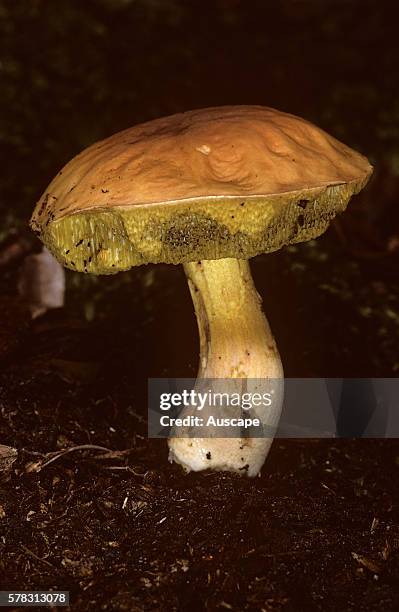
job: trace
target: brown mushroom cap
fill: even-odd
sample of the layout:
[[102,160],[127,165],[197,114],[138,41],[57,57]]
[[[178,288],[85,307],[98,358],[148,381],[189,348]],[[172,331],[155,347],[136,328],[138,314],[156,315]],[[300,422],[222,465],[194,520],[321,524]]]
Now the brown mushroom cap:
[[149,262],[181,263],[201,259],[237,258],[246,259],[260,253],[276,250],[287,244],[308,240],[321,234],[335,215],[345,209],[350,197],[364,186],[373,170],[367,159],[305,120],[273,109],[257,106],[232,106],[197,110],[155,120],[124,131],[91,146],[69,162],[54,179],[39,201],[32,216],[31,225],[58,259],[69,268],[96,273],[111,273]]

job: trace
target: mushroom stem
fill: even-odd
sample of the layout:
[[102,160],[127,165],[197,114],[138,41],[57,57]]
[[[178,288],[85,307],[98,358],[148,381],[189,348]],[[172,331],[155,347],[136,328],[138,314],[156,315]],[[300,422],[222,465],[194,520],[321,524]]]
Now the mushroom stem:
[[[241,391],[259,392],[261,386],[263,393],[268,379],[274,390],[271,406],[264,410],[257,409],[256,412],[264,425],[273,427],[277,424],[282,405],[283,370],[279,354],[268,323],[262,311],[260,298],[253,283],[248,261],[235,259],[219,259],[189,263],[184,266],[197,318],[200,340],[200,361],[196,388],[201,387],[202,379],[236,379]],[[272,438],[231,437],[217,438],[218,431],[208,431],[210,438],[196,438],[192,429],[183,437],[169,438],[170,458],[184,466],[188,470],[212,469],[245,472],[250,476],[255,476],[262,467],[272,442]],[[181,413],[181,417],[193,413],[193,407],[188,407]],[[223,418],[228,415],[225,408]]]

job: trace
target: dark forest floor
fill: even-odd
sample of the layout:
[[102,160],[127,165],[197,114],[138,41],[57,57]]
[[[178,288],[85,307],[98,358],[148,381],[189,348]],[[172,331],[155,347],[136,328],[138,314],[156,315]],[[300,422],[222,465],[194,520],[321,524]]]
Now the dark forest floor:
[[[70,589],[73,610],[372,610],[397,610],[399,605],[399,442],[392,440],[276,440],[261,477],[251,480],[221,473],[183,474],[178,466],[168,464],[166,441],[146,439],[146,383],[148,375],[190,375],[195,371],[196,333],[192,309],[181,272],[173,266],[147,269],[100,281],[83,280],[83,285],[70,284],[66,307],[31,322],[13,287],[15,269],[2,276],[2,357],[0,374],[1,442],[18,449],[18,459],[0,488],[0,564],[1,588]],[[344,269],[339,290],[330,268],[330,291],[325,294],[311,274],[322,276],[328,261],[342,271],[340,257],[315,257],[315,246],[304,245],[299,251],[256,259],[253,268],[286,363],[286,375],[321,375],[323,369],[337,376],[339,363],[349,375],[380,373],[392,377],[397,339],[394,335],[396,323],[379,308],[373,279]],[[358,312],[358,304],[340,291],[345,278],[356,292],[361,286],[368,317]],[[395,287],[386,277],[383,286],[394,310]],[[111,450],[77,449],[66,454],[56,452],[81,445],[98,445]],[[263,275],[268,278],[274,297],[267,303]],[[308,320],[318,307],[320,314],[309,336]],[[376,349],[359,359],[366,343]],[[291,340],[297,349],[295,357],[285,348]],[[327,235],[319,253],[332,248]],[[299,273],[311,260],[313,272]],[[299,309],[300,295],[306,295],[306,303]],[[296,257],[292,278],[289,264]],[[324,338],[330,338],[327,352]],[[388,325],[385,335],[378,331]]]

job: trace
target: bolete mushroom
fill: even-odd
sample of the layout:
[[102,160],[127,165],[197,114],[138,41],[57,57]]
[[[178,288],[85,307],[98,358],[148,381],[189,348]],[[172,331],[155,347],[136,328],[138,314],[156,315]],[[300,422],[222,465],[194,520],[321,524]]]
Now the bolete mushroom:
[[[283,370],[276,346],[251,277],[248,259],[256,255],[277,250],[286,245],[312,239],[323,233],[334,216],[345,209],[350,198],[365,185],[372,171],[367,159],[307,121],[273,109],[259,106],[230,106],[196,110],[151,121],[121,132],[86,149],[66,165],[53,180],[37,204],[30,225],[58,260],[69,269],[97,274],[110,274],[142,264],[163,262],[184,265],[197,316],[200,338],[199,378],[283,379]],[[188,469],[199,470],[207,468],[230,470],[254,476],[260,471],[271,443],[271,438],[174,438],[169,439],[170,457]],[[276,401],[270,419],[275,421],[281,409],[281,401]]]

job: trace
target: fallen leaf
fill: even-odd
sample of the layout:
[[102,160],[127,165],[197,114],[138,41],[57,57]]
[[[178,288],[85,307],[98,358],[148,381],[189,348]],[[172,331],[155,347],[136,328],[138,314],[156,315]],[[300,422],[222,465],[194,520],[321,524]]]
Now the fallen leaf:
[[3,445],[0,445],[0,475],[7,475],[10,471],[13,464],[16,460],[18,455],[17,450],[11,447]]

